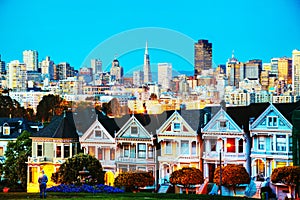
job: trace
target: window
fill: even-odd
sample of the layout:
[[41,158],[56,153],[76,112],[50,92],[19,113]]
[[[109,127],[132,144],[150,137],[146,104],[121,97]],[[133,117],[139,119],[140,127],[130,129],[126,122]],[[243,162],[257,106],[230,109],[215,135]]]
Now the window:
[[258,150],[264,150],[265,148],[265,137],[258,137]]
[[279,151],[286,151],[286,136],[284,135],[277,135],[276,138],[276,150]]
[[190,154],[189,153],[189,141],[181,141],[181,150],[180,148],[181,154],[186,155]]
[[138,144],[138,157],[141,158],[146,158],[146,144]]
[[146,167],[138,167],[138,171],[146,171]]
[[217,139],[212,139],[210,140],[211,144],[211,148],[210,146],[211,151],[216,151],[217,141]]
[[115,149],[110,149],[110,160],[115,160]]
[[220,121],[220,128],[226,128],[227,124],[226,121]]
[[64,148],[64,158],[69,158],[70,156],[70,146],[69,145],[65,145]]
[[269,116],[267,119],[267,123],[268,127],[277,127],[278,125],[278,117],[276,116]]
[[138,133],[138,128],[136,126],[132,126],[134,127],[131,127],[131,134],[133,135],[137,135]]
[[226,146],[227,148],[227,152],[234,153],[235,153],[235,138],[227,138],[227,142]]
[[0,147],[0,156],[4,156],[4,148],[2,147]]
[[61,146],[56,146],[56,157],[59,158],[61,157]]
[[181,127],[181,124],[179,123],[173,123],[173,130],[176,131],[180,131]]
[[194,140],[192,143],[192,155],[196,155],[197,153],[196,154],[197,148],[196,143]]
[[3,126],[3,135],[9,135],[10,133],[10,128],[8,124],[6,122]]
[[238,148],[238,153],[243,153],[243,139],[240,139],[238,143],[239,147]]
[[130,158],[136,158],[136,147],[137,146],[134,145],[130,146]]
[[166,141],[165,145],[166,145],[165,153],[168,154],[172,154],[172,145],[170,141]]
[[103,149],[99,147],[98,150],[98,160],[104,160],[103,157]]
[[129,157],[129,152],[130,154],[129,149],[129,145],[125,145],[124,148],[124,157]]
[[129,171],[128,170],[128,169],[127,165],[119,165],[120,173],[125,172]]
[[153,158],[153,149],[152,145],[148,145],[148,158]]
[[43,155],[43,145],[42,144],[38,144],[37,147],[37,155],[38,157],[42,157]]
[[88,149],[88,154],[92,156],[95,156],[95,147],[93,146],[89,146]]
[[289,151],[290,151],[294,150],[292,149],[293,145],[292,141],[292,137],[289,137]]
[[100,130],[95,130],[95,137],[102,137],[102,131]]
[[134,165],[129,165],[129,171],[136,171],[136,166]]

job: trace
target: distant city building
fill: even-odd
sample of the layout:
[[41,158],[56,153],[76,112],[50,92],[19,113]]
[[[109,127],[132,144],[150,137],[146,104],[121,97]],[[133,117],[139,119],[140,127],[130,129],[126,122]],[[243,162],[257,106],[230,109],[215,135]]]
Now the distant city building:
[[63,80],[67,78],[68,77],[74,77],[75,75],[75,71],[73,67],[71,67],[69,63],[65,62],[62,62],[60,63],[56,65],[55,64],[54,71],[54,79],[57,80]]
[[278,61],[278,79],[282,81],[283,80],[288,84],[292,84],[292,60],[293,59],[284,57],[285,58],[280,58]]
[[170,85],[172,78],[172,64],[170,63],[158,63],[158,84],[160,84],[162,89],[170,89]]
[[1,54],[0,57],[0,74],[5,74],[6,72],[5,63],[1,58]]
[[278,62],[279,58],[272,58],[271,61],[271,74],[273,74],[277,76],[278,76]]
[[24,51],[23,52],[23,61],[26,66],[26,70],[29,71],[38,71],[38,52],[35,50],[26,50]]
[[46,56],[45,61],[44,59],[41,63],[41,72],[44,80],[46,79],[50,80],[54,80],[54,63],[50,58],[50,56]]
[[299,96],[300,96],[300,51],[298,50],[293,50],[292,53],[292,90],[294,91],[294,95]]
[[13,90],[14,91],[26,91],[27,87],[27,74],[26,65],[22,63],[21,63],[17,60],[15,60],[8,63],[8,69],[7,76],[8,82],[7,86],[8,88]]
[[228,83],[230,86],[234,86],[238,88],[238,83],[243,80],[243,74],[244,72],[243,63],[240,63],[237,58],[234,57],[234,52],[232,52],[232,57],[228,59],[228,60],[226,64],[226,74],[228,79]]
[[144,83],[152,82],[152,76],[151,71],[150,60],[148,50],[148,43],[146,40],[146,44],[144,58]]
[[110,70],[111,82],[118,83],[118,84],[123,83],[123,67],[121,67],[118,60],[116,59],[114,59],[112,63],[112,66]]
[[208,70],[212,68],[212,43],[209,43],[208,40],[198,40],[198,42],[194,44],[194,74],[196,78],[199,75],[201,75],[202,70]]
[[82,94],[83,92],[83,81],[78,80],[77,77],[68,77],[68,78],[63,80],[59,80],[59,90],[62,97],[63,99],[64,95],[75,95]]
[[27,71],[27,89],[32,88],[40,88],[42,80],[42,77],[40,72],[36,71]]
[[93,74],[97,74],[102,72],[102,61],[99,59],[91,59],[91,67],[93,71]]
[[79,73],[78,75],[80,80],[84,81],[84,83],[88,84],[92,82],[93,78],[93,69],[91,69],[93,68],[83,67],[79,69]]
[[143,80],[144,76],[144,72],[140,70],[136,70],[138,71],[134,71],[133,74],[133,85],[136,86],[141,86],[144,82],[144,78]]
[[259,80],[261,71],[262,71],[262,61],[258,59],[254,59],[256,60],[249,60],[249,61],[245,63],[244,68],[244,75],[243,79],[246,78],[251,79],[255,79]]

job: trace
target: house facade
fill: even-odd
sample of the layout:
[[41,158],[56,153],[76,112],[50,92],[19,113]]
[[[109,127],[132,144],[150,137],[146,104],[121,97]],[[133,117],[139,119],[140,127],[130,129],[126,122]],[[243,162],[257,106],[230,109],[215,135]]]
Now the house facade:
[[[217,167],[223,166],[229,164],[238,164],[243,165],[247,170],[247,163],[246,140],[244,131],[240,128],[226,112],[222,107],[201,130],[203,143],[203,148],[201,149],[203,152],[202,156],[203,164],[203,171],[204,177],[208,178],[210,182],[213,182],[214,172]],[[248,169],[249,174],[250,170]]]
[[62,163],[67,159],[78,153],[80,148],[79,139],[73,119],[72,113],[65,113],[64,115],[56,117],[51,121],[49,125],[40,131],[34,134],[30,137],[32,140],[32,156],[28,158],[27,167],[28,165],[27,174],[27,192],[38,192],[39,190],[38,177],[43,169],[48,177],[48,181],[47,185],[51,186],[56,184],[50,180],[53,172],[54,174],[59,168]]
[[[180,114],[179,112],[175,111],[158,129],[156,133],[157,135],[157,141],[159,144],[160,149],[158,151],[157,160],[158,164],[159,176],[159,184],[163,184],[169,182],[169,178],[172,172],[182,168],[183,167],[194,167],[200,169],[200,147],[197,132],[197,130],[194,130]],[[194,116],[194,120],[196,120],[196,116]]]
[[270,177],[273,169],[279,167],[293,165],[292,148],[292,125],[280,112],[272,103],[258,118],[251,123],[249,127],[250,135],[252,139],[251,158],[251,166],[252,176],[256,177],[260,176],[265,177]]
[[109,185],[113,185],[114,179],[114,175],[116,171],[115,156],[116,145],[115,140],[99,121],[96,119],[88,129],[80,138],[79,140],[84,153],[93,156],[99,160],[101,164],[103,169],[106,173],[105,178],[105,184]]

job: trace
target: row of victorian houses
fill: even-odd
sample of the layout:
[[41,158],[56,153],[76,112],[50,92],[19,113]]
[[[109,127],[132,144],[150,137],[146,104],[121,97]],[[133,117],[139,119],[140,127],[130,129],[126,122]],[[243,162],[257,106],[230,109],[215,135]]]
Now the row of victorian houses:
[[[158,115],[141,114],[137,115],[127,115],[120,118],[109,118],[102,112],[98,112],[92,121],[69,112],[52,119],[49,125],[32,135],[32,156],[28,158],[28,175],[27,192],[38,192],[37,179],[42,168],[50,178],[64,161],[80,151],[94,156],[101,162],[103,169],[108,175],[105,181],[108,185],[113,185],[113,178],[119,173],[127,171],[152,171],[157,184],[168,182],[170,174],[174,171],[183,167],[195,167],[201,169],[206,177],[212,182],[215,169],[220,165],[235,164],[244,165],[251,177],[263,176],[270,177],[273,169],[282,166],[293,165],[292,142],[292,112],[300,106],[300,102],[289,104],[254,104],[244,107],[230,107],[226,108],[219,106],[206,108],[199,110],[184,110],[165,112]],[[79,137],[76,124],[85,124],[86,129]],[[50,181],[49,185],[54,184]]]

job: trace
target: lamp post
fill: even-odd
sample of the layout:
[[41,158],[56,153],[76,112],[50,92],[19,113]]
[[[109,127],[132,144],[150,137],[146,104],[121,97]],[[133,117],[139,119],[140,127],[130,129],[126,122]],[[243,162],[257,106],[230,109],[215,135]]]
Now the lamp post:
[[220,190],[220,194],[222,197],[222,150],[223,142],[222,138],[220,138],[218,139],[219,143],[219,148],[220,146],[219,153],[219,167],[220,177],[219,175],[220,181],[220,186],[219,184]]

